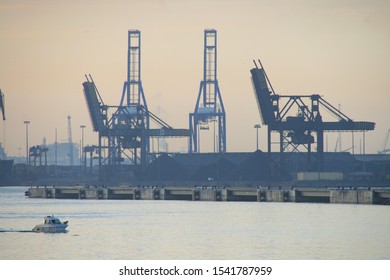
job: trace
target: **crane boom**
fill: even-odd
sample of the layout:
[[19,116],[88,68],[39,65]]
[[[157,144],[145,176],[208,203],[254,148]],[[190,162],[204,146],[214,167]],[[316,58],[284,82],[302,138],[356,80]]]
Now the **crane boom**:
[[388,129],[384,142],[383,147],[383,149],[377,152],[380,154],[384,154],[388,152],[390,152],[390,148],[387,148],[387,146],[390,136],[390,129]]
[[3,93],[0,88],[0,108],[2,112],[2,116],[4,121],[5,121],[5,110],[4,95]]

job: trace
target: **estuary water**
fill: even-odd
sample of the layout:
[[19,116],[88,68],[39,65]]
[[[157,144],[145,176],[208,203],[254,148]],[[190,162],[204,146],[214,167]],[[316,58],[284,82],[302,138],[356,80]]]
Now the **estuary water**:
[[[352,205],[301,203],[216,202],[180,201],[99,200],[31,199],[23,196],[28,187],[0,187],[0,229],[8,232],[0,232],[0,260],[47,260],[51,259],[66,260],[203,260],[311,260],[322,259],[331,260],[390,259],[390,207],[375,205]],[[35,225],[43,222],[43,217],[52,214],[69,223],[68,233],[50,234],[14,231],[31,230]]]

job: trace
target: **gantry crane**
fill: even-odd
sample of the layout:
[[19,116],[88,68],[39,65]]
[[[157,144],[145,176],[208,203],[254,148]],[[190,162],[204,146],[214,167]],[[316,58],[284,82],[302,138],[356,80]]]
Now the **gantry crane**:
[[[131,160],[133,165],[145,166],[149,161],[148,156],[151,137],[189,137],[189,129],[175,129],[159,118],[149,110],[147,104],[141,80],[141,32],[138,30],[128,30],[128,37],[127,79],[124,83],[122,95],[119,106],[110,106],[105,104],[91,76],[86,76],[87,81],[83,83],[84,91],[94,131],[99,132],[97,151],[99,155],[99,172],[101,176],[101,168],[104,163],[111,167],[123,163],[125,157]],[[155,122],[159,128],[150,128],[150,121]],[[102,149],[107,149],[107,157],[103,158]],[[107,144],[103,145],[103,139],[107,139]]]
[[[324,131],[367,131],[374,130],[375,126],[375,122],[359,121],[354,121],[325,100],[319,94],[307,95],[282,95],[276,94],[260,61],[258,59],[259,67],[254,60],[255,68],[250,70],[260,115],[263,123],[268,126],[268,152],[271,153],[271,132],[275,132],[279,133],[280,170],[283,170],[283,153],[290,145],[293,151],[300,152],[300,146],[307,152],[308,160],[311,160],[312,145],[316,144],[318,168],[319,172],[323,169],[324,135]],[[323,113],[327,111],[337,121],[323,121]],[[294,116],[291,113],[294,107],[296,110]],[[317,135],[315,140],[313,133]]]
[[226,116],[224,107],[218,83],[217,74],[217,31],[213,29],[206,29],[204,32],[204,56],[203,79],[200,83],[200,87],[194,112],[189,114],[189,124],[190,132],[189,153],[195,152],[194,153],[200,152],[200,129],[207,128],[208,123],[217,121],[218,131],[217,151],[220,153],[226,152]]

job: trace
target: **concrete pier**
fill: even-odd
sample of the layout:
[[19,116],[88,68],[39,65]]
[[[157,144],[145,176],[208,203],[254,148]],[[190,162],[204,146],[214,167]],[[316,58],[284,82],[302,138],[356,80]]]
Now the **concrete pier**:
[[30,187],[26,193],[27,197],[34,198],[61,199],[111,199],[116,200],[120,199],[125,200],[177,200],[200,201],[242,201],[265,202],[297,202],[326,203],[355,204],[373,204],[390,205],[390,189],[357,189],[351,188],[347,189],[307,188],[299,188],[287,190],[279,189],[275,190],[271,189],[253,188],[220,188],[216,187],[210,188],[187,188],[165,187],[86,187],[74,186],[76,187]]

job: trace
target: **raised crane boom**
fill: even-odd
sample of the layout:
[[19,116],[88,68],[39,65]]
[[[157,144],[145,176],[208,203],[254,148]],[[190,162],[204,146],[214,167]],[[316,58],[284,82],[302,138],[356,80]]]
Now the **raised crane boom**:
[[[271,153],[271,132],[279,132],[280,169],[283,170],[283,158],[282,153],[286,150],[288,146],[291,146],[293,151],[299,151],[298,146],[307,150],[308,158],[310,162],[311,145],[316,143],[318,166],[318,170],[322,170],[323,154],[323,138],[325,131],[366,131],[374,130],[375,126],[375,122],[359,121],[354,121],[324,99],[319,94],[307,95],[280,95],[275,93],[264,69],[259,59],[260,69],[254,60],[255,68],[251,69],[252,81],[262,123],[268,127],[268,152]],[[324,112],[336,119],[332,121],[323,120]],[[317,134],[314,139],[313,133]]]
[[390,137],[390,129],[388,129],[384,142],[383,147],[383,149],[377,152],[380,154],[384,154],[390,152],[390,148],[387,148]]
[[0,108],[2,112],[2,116],[4,121],[5,121],[5,110],[4,95],[3,93],[0,88]]

